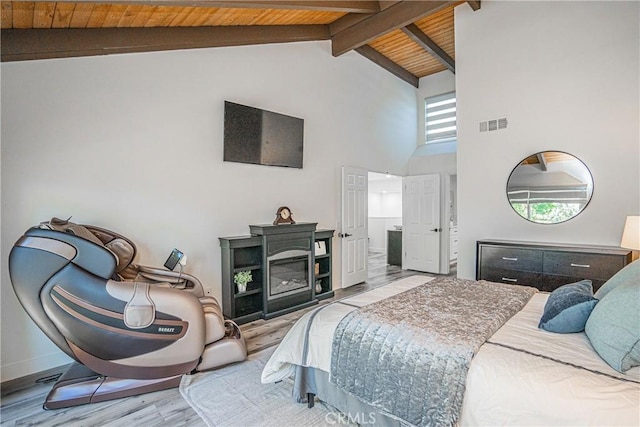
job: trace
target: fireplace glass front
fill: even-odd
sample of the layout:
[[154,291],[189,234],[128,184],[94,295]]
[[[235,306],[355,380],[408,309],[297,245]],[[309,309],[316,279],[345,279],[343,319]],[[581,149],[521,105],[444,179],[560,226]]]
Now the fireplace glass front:
[[[309,274],[310,254],[306,251],[303,255],[289,256],[285,254],[281,254],[278,258],[269,260],[269,292],[268,299],[280,298],[286,296],[310,289]],[[303,251],[294,251],[298,253]]]

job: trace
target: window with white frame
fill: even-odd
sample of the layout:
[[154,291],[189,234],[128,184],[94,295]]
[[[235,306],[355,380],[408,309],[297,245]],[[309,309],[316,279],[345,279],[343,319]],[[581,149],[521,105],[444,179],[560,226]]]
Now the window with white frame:
[[425,99],[425,144],[456,141],[456,134],[457,130],[456,123],[456,92],[452,92]]

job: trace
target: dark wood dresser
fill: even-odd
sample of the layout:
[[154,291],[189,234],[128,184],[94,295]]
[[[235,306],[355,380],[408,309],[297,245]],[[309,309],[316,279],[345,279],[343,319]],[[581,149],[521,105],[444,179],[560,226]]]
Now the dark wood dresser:
[[532,286],[544,291],[552,291],[562,285],[585,279],[591,279],[595,291],[618,271],[631,262],[632,251],[616,247],[577,245],[493,240],[477,241],[476,279],[497,282]]

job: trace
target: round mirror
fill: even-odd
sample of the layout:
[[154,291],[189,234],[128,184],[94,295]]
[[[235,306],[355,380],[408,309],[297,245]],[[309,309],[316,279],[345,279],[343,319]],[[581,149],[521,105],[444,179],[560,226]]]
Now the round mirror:
[[520,216],[535,223],[548,224],[554,224],[564,222],[578,215],[590,201],[593,191],[593,179],[589,170],[583,162],[569,154],[557,151],[546,151],[531,155],[518,164],[510,174],[507,185],[507,197],[512,207]]

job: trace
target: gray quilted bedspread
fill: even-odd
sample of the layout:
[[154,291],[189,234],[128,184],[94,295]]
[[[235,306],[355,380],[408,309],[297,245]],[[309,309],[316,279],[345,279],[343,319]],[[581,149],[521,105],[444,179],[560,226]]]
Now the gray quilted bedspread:
[[534,288],[451,278],[437,278],[421,286],[351,312],[339,324],[333,338],[330,381],[343,390],[406,424],[420,426],[440,426],[453,425],[458,418],[464,394],[467,373],[472,358],[482,344],[510,318],[524,306],[536,291]]

